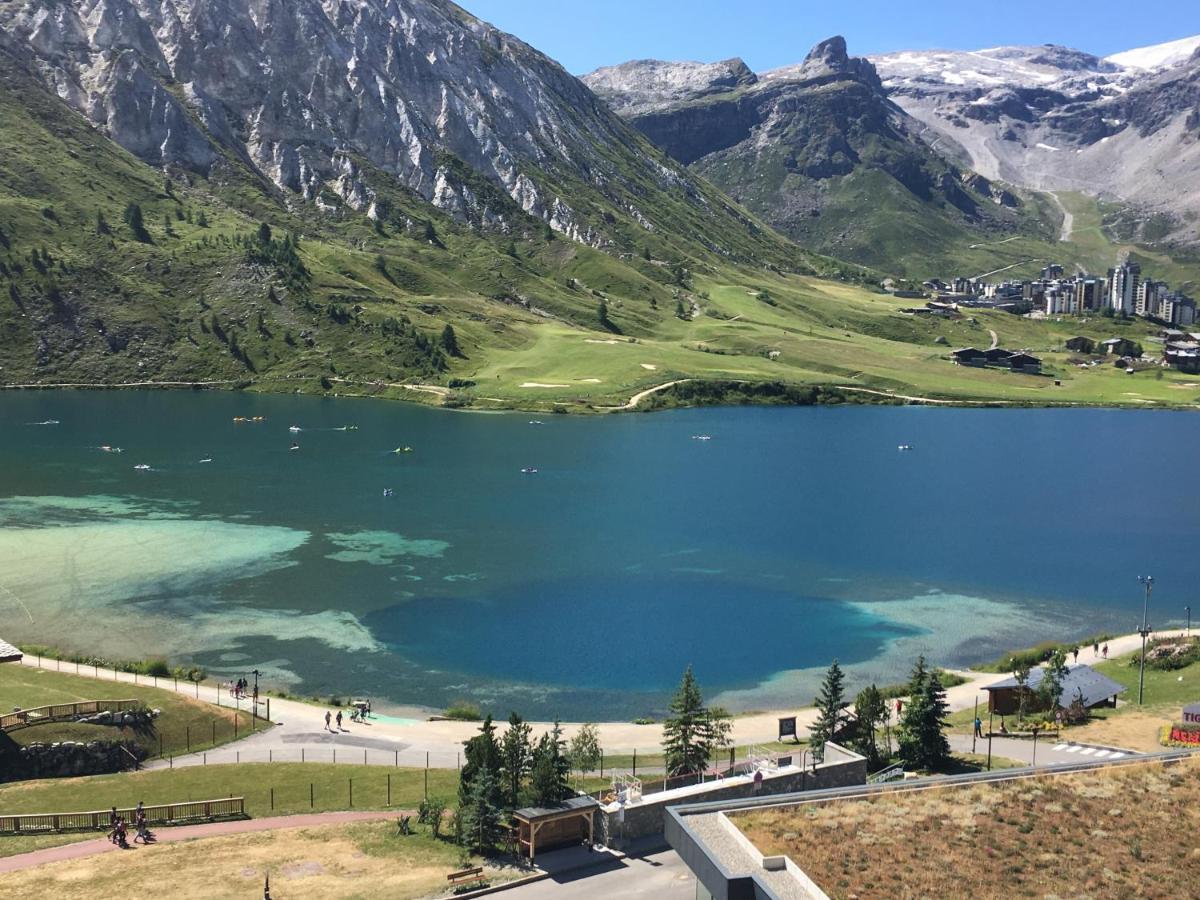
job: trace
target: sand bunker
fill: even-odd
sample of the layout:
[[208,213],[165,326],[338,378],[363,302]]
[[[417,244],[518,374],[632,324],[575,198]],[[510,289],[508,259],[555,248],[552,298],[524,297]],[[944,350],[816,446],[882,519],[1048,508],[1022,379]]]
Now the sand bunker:
[[519,385],[523,388],[566,388],[570,386],[566,384],[557,384],[534,382],[526,382]]

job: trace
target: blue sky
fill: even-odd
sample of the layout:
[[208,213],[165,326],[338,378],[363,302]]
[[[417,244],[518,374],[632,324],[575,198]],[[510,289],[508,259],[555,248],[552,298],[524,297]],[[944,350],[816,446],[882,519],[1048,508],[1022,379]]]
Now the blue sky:
[[1004,44],[1059,43],[1102,55],[1200,33],[1200,5],[1194,0],[921,0],[822,0],[509,0],[458,0],[467,10],[534,45],[576,74],[635,58],[692,59],[707,61],[740,56],[758,72],[801,60],[812,45],[833,34],[844,34],[853,55],[926,48],[977,49]]

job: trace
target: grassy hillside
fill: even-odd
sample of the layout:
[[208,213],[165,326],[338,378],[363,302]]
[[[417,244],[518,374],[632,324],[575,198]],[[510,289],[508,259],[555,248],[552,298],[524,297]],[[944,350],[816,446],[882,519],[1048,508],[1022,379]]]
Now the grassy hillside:
[[[532,218],[510,233],[489,233],[452,221],[361,162],[381,197],[377,221],[344,206],[332,191],[315,207],[280,195],[232,159],[215,168],[210,179],[153,170],[105,139],[0,53],[0,385],[203,383],[255,389],[366,394],[462,405],[576,409],[619,407],[640,391],[685,378],[854,387],[860,400],[881,399],[868,391],[983,401],[1192,404],[1200,390],[1191,378],[1074,369],[1059,353],[1047,357],[1052,378],[958,369],[945,360],[951,346],[990,343],[989,328],[1006,344],[1048,352],[1077,331],[1097,338],[1146,329],[1104,321],[1037,324],[996,313],[950,322],[921,322],[898,312],[905,305],[866,286],[880,276],[793,247],[746,215],[758,261],[740,263],[677,235],[644,230],[604,253],[558,237]],[[1041,267],[1034,247],[1015,242],[971,250],[974,269]],[[142,215],[142,234],[129,214],[135,203]],[[442,341],[448,324],[456,341]]]
[[150,757],[168,756],[206,749],[232,741],[236,736],[272,727],[261,719],[252,723],[248,712],[224,709],[166,690],[123,682],[109,682],[62,672],[9,665],[0,667],[0,709],[8,710],[93,700],[139,700],[147,707],[162,711],[150,728],[139,729],[64,722],[43,724],[16,730],[0,738],[0,757],[7,751],[36,742],[49,743],[60,741],[119,740],[138,743]]

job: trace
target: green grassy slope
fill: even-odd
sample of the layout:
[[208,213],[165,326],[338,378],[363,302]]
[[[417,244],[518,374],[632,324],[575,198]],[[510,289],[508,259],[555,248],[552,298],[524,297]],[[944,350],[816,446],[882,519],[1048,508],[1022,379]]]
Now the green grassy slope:
[[[106,740],[124,740],[138,744],[151,756],[181,754],[217,746],[249,733],[252,726],[249,713],[216,707],[173,692],[144,685],[109,682],[62,672],[49,671],[16,665],[0,666],[0,709],[7,710],[90,700],[139,700],[147,707],[161,710],[161,714],[149,729],[116,728],[108,726],[72,723],[51,723],[19,729],[0,739],[0,748],[9,741],[20,747],[35,742]],[[259,720],[252,725],[257,730],[271,727],[270,723]]]
[[[636,392],[684,377],[834,386],[961,400],[1192,405],[1200,391],[1189,378],[1075,369],[1051,352],[1047,368],[1063,381],[951,367],[945,345],[988,344],[990,328],[1008,345],[1051,351],[1077,331],[1101,338],[1120,328],[1144,336],[1145,328],[1108,322],[1036,324],[997,313],[954,322],[920,322],[899,312],[906,304],[867,288],[866,271],[796,249],[747,215],[738,255],[760,254],[756,262],[738,262],[680,234],[613,227],[625,244],[603,252],[555,236],[530,218],[510,234],[493,234],[454,222],[361,163],[363,174],[381,194],[378,223],[327,197],[328,210],[289,201],[232,160],[215,168],[210,178],[154,171],[108,141],[0,53],[0,385],[210,381],[255,389],[364,394],[487,407],[584,408],[622,405]],[[1031,248],[1016,242],[972,250],[974,269],[1041,267]],[[140,205],[148,236],[140,242],[122,216],[129,203]],[[439,338],[448,323],[455,331],[460,354],[442,348]],[[259,239],[261,222],[271,228],[270,240]]]

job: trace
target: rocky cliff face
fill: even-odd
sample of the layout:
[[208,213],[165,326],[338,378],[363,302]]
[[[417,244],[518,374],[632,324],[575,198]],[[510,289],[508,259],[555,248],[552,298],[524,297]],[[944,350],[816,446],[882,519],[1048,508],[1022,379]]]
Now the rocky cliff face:
[[443,0],[20,0],[0,5],[0,33],[11,52],[27,54],[51,89],[121,145],[149,163],[210,173],[233,160],[246,164],[281,190],[322,206],[342,202],[371,214],[376,195],[364,170],[376,169],[394,177],[425,200],[468,221],[504,229],[512,216],[464,176],[459,162],[503,191],[520,209],[581,242],[604,247],[612,215],[627,216],[644,228],[661,227],[653,192],[682,193],[688,203],[705,210],[713,196],[677,168],[647,152],[647,146],[584,86],[544,55]]
[[[1013,228],[1017,198],[983,178],[945,161],[921,136],[925,128],[888,99],[876,69],[868,60],[849,56],[844,38],[833,37],[816,45],[801,64],[755,76],[739,62],[714,64],[635,62],[585,75],[586,83],[671,157],[693,168],[786,233],[826,251],[875,264],[883,262],[869,223],[883,214],[937,217],[964,227]],[[864,192],[877,194],[876,204],[867,207]]]
[[1195,221],[1200,213],[1200,191],[1193,189],[1200,179],[1200,58],[1200,37],[1114,55],[1104,59],[1061,46],[1005,47],[971,53],[948,51],[904,52],[873,59],[894,102],[937,135],[943,148],[986,176],[1037,189],[1079,191],[1142,208],[1147,220],[1155,213],[1166,214],[1173,240],[1188,241],[1200,237]]

